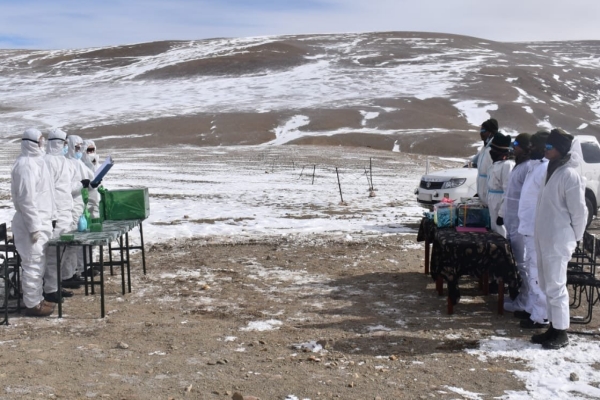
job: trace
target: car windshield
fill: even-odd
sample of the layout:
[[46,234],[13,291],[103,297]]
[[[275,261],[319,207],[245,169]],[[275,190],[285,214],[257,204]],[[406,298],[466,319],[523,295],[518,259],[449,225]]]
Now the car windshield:
[[581,146],[583,158],[586,163],[600,163],[600,147],[598,144],[591,142],[582,142]]

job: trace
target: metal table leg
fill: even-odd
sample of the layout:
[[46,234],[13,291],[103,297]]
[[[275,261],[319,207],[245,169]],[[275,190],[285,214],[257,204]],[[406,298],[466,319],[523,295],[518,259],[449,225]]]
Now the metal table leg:
[[146,269],[145,252],[143,234],[143,221],[140,220],[139,227],[141,243],[142,258],[143,270],[144,275],[146,275]]
[[103,247],[101,244],[100,249],[99,259],[100,269],[100,284],[101,306],[101,318],[105,318],[105,308],[104,287],[104,275],[103,254]]
[[125,234],[126,242],[126,252],[127,276],[128,288],[128,292],[131,293],[131,283],[130,262],[130,250],[128,232]]
[[58,317],[62,319],[62,287],[61,270],[60,265],[61,267],[61,259],[60,246],[58,245],[56,246],[57,268],[57,276],[58,298]]
[[109,242],[108,245],[108,250],[110,269],[110,273],[112,277],[114,274],[113,268],[112,251],[113,251],[111,242]]
[[125,281],[125,265],[124,254],[123,249],[124,251],[123,244],[123,237],[122,235],[119,239],[120,261],[121,272],[122,288],[122,294],[124,295],[126,294]]

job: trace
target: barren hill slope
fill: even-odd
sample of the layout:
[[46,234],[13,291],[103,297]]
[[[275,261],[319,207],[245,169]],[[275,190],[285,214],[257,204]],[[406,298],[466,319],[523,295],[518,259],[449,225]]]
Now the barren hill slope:
[[106,138],[102,147],[121,147],[143,143],[150,146],[169,144],[213,145],[285,143],[362,146],[389,149],[397,139],[403,151],[450,155],[472,154],[471,146],[477,139],[476,126],[492,115],[506,131],[532,132],[542,127],[560,126],[576,134],[600,135],[600,42],[563,42],[503,43],[456,35],[410,32],[382,32],[358,34],[313,35],[159,42],[93,49],[45,51],[0,50],[0,137],[14,138],[27,126],[62,126],[85,137]]

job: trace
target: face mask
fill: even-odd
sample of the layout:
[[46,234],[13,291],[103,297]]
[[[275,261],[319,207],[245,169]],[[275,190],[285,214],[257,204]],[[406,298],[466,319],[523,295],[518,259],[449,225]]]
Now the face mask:
[[62,155],[67,155],[68,153],[68,147],[63,147],[62,153],[64,154]]
[[80,152],[76,152],[75,155],[75,159],[80,160],[82,157],[82,153]]

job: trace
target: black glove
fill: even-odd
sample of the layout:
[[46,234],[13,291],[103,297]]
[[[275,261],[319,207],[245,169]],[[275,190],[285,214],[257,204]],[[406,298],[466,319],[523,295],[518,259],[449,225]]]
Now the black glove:
[[57,221],[55,220],[53,220],[52,223],[52,228],[55,229],[56,227],[56,225]]
[[81,181],[81,182],[83,186],[83,188],[88,188],[90,184],[90,180],[88,179],[84,179],[82,180]]
[[499,216],[498,218],[497,216],[496,225],[501,226],[504,224],[503,218]]
[[95,189],[96,188],[100,185],[102,181],[100,180],[99,182],[95,183],[91,183],[90,186]]

